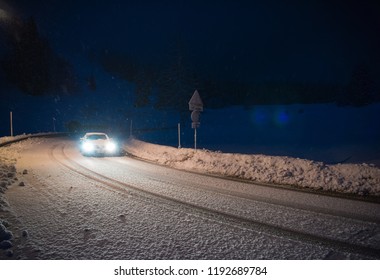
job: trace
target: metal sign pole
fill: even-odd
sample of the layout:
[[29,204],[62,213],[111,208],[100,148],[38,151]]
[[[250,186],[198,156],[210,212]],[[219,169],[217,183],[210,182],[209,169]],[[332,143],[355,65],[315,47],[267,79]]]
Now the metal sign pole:
[[11,137],[13,137],[13,114],[11,110],[10,115],[10,123]]
[[200,125],[200,114],[203,110],[203,103],[197,90],[195,90],[195,91],[189,102],[189,110],[192,111],[191,115],[192,123],[192,127],[194,130],[194,145],[195,151],[197,148],[197,129]]
[[56,128],[55,123],[56,119],[54,117],[52,118],[53,122],[53,131],[56,132]]
[[197,150],[197,130],[195,126],[194,133],[194,149]]
[[180,125],[180,123],[178,123],[178,147],[180,150],[181,146],[181,137],[180,132],[181,134],[180,128],[181,130]]

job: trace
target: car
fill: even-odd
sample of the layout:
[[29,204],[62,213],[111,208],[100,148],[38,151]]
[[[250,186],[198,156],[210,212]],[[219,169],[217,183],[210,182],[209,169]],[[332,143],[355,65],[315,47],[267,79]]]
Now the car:
[[96,132],[89,132],[84,135],[80,140],[80,151],[82,155],[89,156],[98,156],[117,155],[119,152],[119,148],[116,142],[111,139],[106,133]]

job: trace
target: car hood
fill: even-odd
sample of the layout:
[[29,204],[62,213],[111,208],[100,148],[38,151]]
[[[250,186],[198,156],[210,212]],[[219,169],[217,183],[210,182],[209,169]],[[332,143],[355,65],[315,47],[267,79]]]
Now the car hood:
[[87,140],[87,141],[96,145],[104,145],[109,142],[109,140],[99,139],[97,140]]

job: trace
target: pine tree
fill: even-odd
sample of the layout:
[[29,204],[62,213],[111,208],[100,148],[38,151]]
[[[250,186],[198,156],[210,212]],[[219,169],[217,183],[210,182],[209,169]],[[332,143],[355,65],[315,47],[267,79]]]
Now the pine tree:
[[15,20],[11,21],[7,27],[7,37],[9,53],[0,61],[1,66],[5,73],[7,79],[25,93],[32,95],[42,95],[59,92],[72,93],[79,89],[74,73],[73,68],[69,62],[60,56],[56,55],[45,38],[41,37],[38,31],[35,19],[31,18],[27,21]]

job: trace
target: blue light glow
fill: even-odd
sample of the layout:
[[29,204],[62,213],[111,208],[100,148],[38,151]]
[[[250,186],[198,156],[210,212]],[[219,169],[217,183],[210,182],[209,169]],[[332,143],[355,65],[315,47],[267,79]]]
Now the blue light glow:
[[290,119],[289,117],[289,113],[283,110],[280,110],[274,114],[274,121],[276,125],[284,125],[288,123]]

